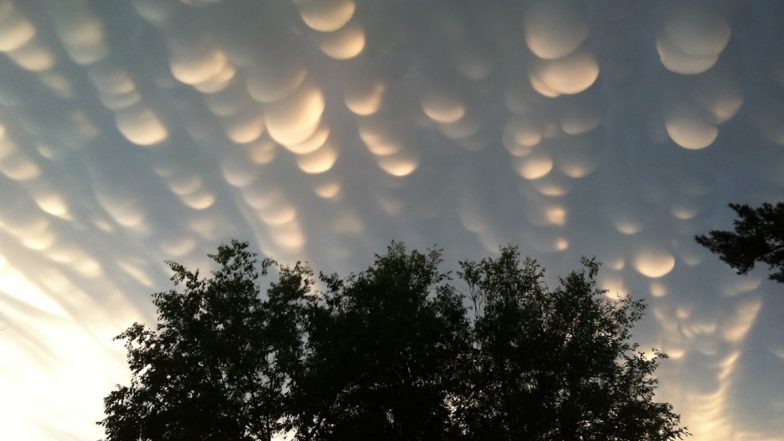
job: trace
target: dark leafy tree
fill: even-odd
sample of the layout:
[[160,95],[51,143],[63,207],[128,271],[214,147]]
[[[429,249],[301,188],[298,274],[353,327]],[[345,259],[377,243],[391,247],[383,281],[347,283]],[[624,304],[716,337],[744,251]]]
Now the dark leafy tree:
[[209,256],[221,267],[208,278],[202,278],[177,263],[169,262],[175,285],[184,287],[182,291],[172,290],[155,294],[153,300],[158,312],[158,324],[154,331],[137,322],[117,337],[126,341],[127,359],[132,375],[130,386],[119,386],[105,398],[105,419],[99,423],[105,428],[108,440],[268,440],[281,428],[280,417],[285,414],[286,388],[290,373],[296,371],[302,344],[298,313],[302,309],[298,304],[309,289],[309,272],[305,267],[283,268],[276,283],[271,285],[266,299],[262,301],[256,281],[275,262],[267,260],[260,265],[245,243],[234,241],[230,245],[219,247],[217,254]]
[[[449,274],[439,270],[441,253],[408,251],[396,242],[365,271],[345,278],[323,274],[317,284],[307,265],[284,267],[270,260],[258,261],[244,243],[234,242],[211,256],[220,267],[205,279],[173,262],[173,282],[183,288],[153,295],[159,318],[155,330],[136,323],[118,337],[125,340],[132,377],[130,386],[119,386],[105,398],[106,417],[102,422],[109,441],[166,440],[268,440],[281,431],[291,431],[298,440],[556,440],[672,440],[687,435],[669,404],[653,401],[658,353],[643,354],[631,340],[630,329],[643,313],[643,304],[630,300],[611,302],[596,285],[597,263],[587,260],[584,270],[568,274],[555,290],[543,284],[542,269],[529,259],[521,262],[516,248],[503,248],[498,258],[462,263],[459,274],[469,287],[467,296],[456,290]],[[262,295],[258,279],[274,269],[277,277]]]
[[721,260],[727,263],[740,274],[745,274],[754,268],[756,263],[763,263],[768,265],[771,271],[769,278],[780,283],[784,283],[784,202],[779,202],[774,205],[764,202],[760,207],[754,208],[746,204],[728,204],[736,213],[738,218],[734,220],[734,231],[710,231],[708,235],[699,235],[694,238],[697,242],[719,256]]
[[654,351],[645,355],[631,339],[631,328],[642,316],[644,304],[627,298],[617,302],[609,300],[597,285],[598,264],[592,260],[584,260],[584,270],[567,275],[553,291],[543,283],[543,270],[532,260],[521,261],[516,248],[503,248],[498,258],[462,263],[461,275],[474,295],[483,299],[484,307],[474,319],[474,337],[475,359],[471,393],[464,397],[459,414],[464,433],[477,440],[671,440],[688,435],[669,404],[655,402],[653,398],[657,382],[653,375],[662,354]]
[[345,440],[349,439],[398,440],[445,440],[454,438],[451,432],[449,399],[458,382],[465,380],[459,376],[458,364],[469,347],[468,327],[462,299],[447,282],[447,275],[439,272],[440,255],[434,251],[429,254],[406,251],[402,244],[393,243],[385,255],[376,257],[374,264],[365,272],[340,280],[336,276],[324,277],[327,287],[321,302],[310,310],[305,374],[295,382],[298,440]]

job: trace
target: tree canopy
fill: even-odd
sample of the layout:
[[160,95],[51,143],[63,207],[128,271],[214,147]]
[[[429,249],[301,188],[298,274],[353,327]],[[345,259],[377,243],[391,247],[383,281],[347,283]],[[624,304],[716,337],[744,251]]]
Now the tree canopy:
[[[129,385],[118,385],[105,399],[104,427],[108,441],[167,440],[269,440],[286,432],[298,440],[617,440],[674,440],[688,435],[670,405],[655,401],[655,370],[663,353],[645,353],[632,341],[631,328],[643,315],[644,304],[633,299],[610,300],[597,285],[598,263],[585,259],[582,269],[567,274],[554,289],[544,284],[544,271],[535,261],[521,258],[516,247],[501,248],[499,255],[476,262],[462,262],[456,278],[440,269],[441,253],[409,251],[400,243],[394,243],[363,272],[346,276],[316,274],[306,265],[283,266],[268,258],[259,261],[244,242],[233,241],[210,256],[219,266],[208,278],[170,261],[175,288],[153,295],[158,314],[155,329],[136,323],[117,337],[125,341],[132,378]],[[263,290],[261,279],[271,279]]]
[[746,204],[729,204],[729,207],[735,211],[738,218],[734,220],[734,231],[722,231],[716,230],[710,231],[708,235],[698,235],[694,239],[713,253],[718,255],[721,260],[727,263],[739,274],[745,274],[754,268],[757,263],[763,263],[768,265],[771,271],[769,278],[780,283],[784,283],[784,202],[779,202],[774,205],[765,203],[758,207],[754,208]]

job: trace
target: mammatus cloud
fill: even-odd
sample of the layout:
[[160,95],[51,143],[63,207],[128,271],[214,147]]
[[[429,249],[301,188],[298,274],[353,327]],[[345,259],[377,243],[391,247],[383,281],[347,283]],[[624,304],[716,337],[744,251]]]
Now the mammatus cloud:
[[441,244],[453,269],[458,258],[478,258],[511,241],[544,264],[553,276],[575,266],[580,255],[596,255],[604,262],[603,283],[612,298],[632,294],[651,305],[638,339],[671,354],[660,370],[661,397],[674,403],[697,440],[780,440],[784,429],[784,329],[780,326],[784,299],[759,273],[739,278],[692,242],[692,235],[729,225],[727,202],[779,201],[784,193],[784,6],[777,1],[702,0],[647,2],[612,0],[441,1],[251,0],[132,0],[128,2],[89,2],[85,0],[0,0],[0,305],[5,325],[0,334],[0,386],[4,433],[15,439],[96,439],[103,395],[126,376],[121,348],[110,339],[135,320],[152,320],[149,293],[169,286],[163,258],[205,267],[204,254],[231,237],[250,240],[260,252],[287,262],[305,258],[326,271],[356,270],[394,237],[418,248]]

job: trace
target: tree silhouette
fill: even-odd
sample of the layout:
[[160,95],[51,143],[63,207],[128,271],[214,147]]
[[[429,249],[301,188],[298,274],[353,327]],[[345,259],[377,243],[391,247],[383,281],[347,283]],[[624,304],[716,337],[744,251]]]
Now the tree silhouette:
[[302,342],[296,314],[301,308],[295,306],[309,289],[307,269],[300,266],[282,269],[276,283],[272,284],[263,301],[256,282],[275,263],[266,259],[259,267],[256,257],[246,249],[248,244],[234,241],[229,245],[220,247],[215,255],[209,255],[221,267],[208,278],[202,278],[174,262],[168,262],[174,273],[172,279],[176,286],[185,286],[183,291],[171,290],[155,294],[153,300],[158,312],[158,322],[154,331],[136,322],[116,338],[124,340],[132,378],[129,386],[119,386],[105,398],[105,419],[99,423],[105,427],[107,440],[269,440],[281,427],[279,419],[285,412],[286,384],[300,356]]
[[304,375],[294,382],[296,425],[300,439],[334,440],[357,439],[390,440],[426,440],[455,439],[451,429],[448,400],[460,381],[459,362],[469,348],[469,335],[462,299],[447,282],[447,275],[438,271],[439,253],[407,253],[401,243],[394,243],[383,256],[379,256],[367,271],[343,280],[333,276],[323,278],[328,287],[320,302],[309,310],[307,354]]
[[475,362],[472,377],[472,393],[468,396],[462,411],[464,430],[475,440],[516,439],[550,440],[670,440],[688,435],[669,404],[652,401],[657,382],[653,376],[658,359],[666,356],[655,351],[646,355],[630,339],[632,325],[642,317],[645,304],[627,298],[616,302],[609,300],[595,282],[599,267],[597,261],[584,259],[583,270],[570,273],[552,290],[543,283],[544,270],[530,258],[521,262],[517,248],[502,248],[500,257],[462,263],[460,275],[484,301],[485,307],[474,323]]
[[697,242],[719,256],[721,260],[727,263],[740,274],[745,274],[752,270],[758,262],[767,264],[772,271],[768,278],[784,284],[784,202],[779,202],[774,205],[764,202],[760,207],[754,208],[746,204],[729,204],[739,217],[734,220],[734,231],[710,231],[708,235],[699,235],[694,238]]
[[[516,248],[502,248],[500,257],[462,263],[458,274],[469,291],[467,297],[440,267],[440,253],[409,251],[395,242],[363,272],[342,278],[335,274],[315,277],[307,265],[282,266],[269,259],[258,261],[245,243],[234,241],[210,257],[220,266],[207,279],[170,261],[176,289],[153,295],[159,318],[155,330],[136,323],[118,337],[125,340],[132,377],[129,386],[118,385],[105,399],[106,418],[101,421],[109,441],[152,440],[268,440],[286,430],[299,440],[564,440],[671,440],[688,435],[670,405],[653,401],[656,381],[653,375],[661,354],[644,355],[631,340],[630,329],[643,314],[643,304],[633,300],[610,301],[596,285],[598,264],[586,259],[583,270],[568,274],[554,290],[543,284],[543,271],[532,259],[521,262]],[[263,295],[259,285],[262,275],[274,279]],[[476,305],[471,314],[464,304]]]

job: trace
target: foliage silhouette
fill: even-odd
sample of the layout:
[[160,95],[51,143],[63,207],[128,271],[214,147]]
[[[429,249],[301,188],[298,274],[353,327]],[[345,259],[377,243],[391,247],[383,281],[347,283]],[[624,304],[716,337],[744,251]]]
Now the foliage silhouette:
[[168,262],[174,273],[172,279],[175,285],[184,285],[183,292],[172,290],[155,294],[153,300],[158,312],[158,323],[154,331],[136,322],[116,338],[125,340],[128,363],[133,376],[130,386],[119,386],[105,398],[105,419],[99,423],[105,427],[108,440],[246,440],[269,439],[280,428],[279,417],[285,413],[285,387],[300,358],[302,341],[296,315],[302,308],[292,304],[301,300],[309,288],[307,270],[300,266],[282,269],[276,282],[271,285],[264,300],[259,295],[257,280],[275,263],[265,259],[258,270],[256,257],[247,250],[247,244],[235,241],[231,245],[219,247],[218,252],[210,257],[221,266],[210,278],[202,278],[174,262]]
[[728,204],[736,213],[739,218],[734,220],[734,231],[710,231],[708,235],[697,235],[695,240],[715,254],[719,255],[720,259],[728,264],[740,274],[745,274],[752,270],[757,262],[768,264],[771,271],[769,278],[780,283],[784,283],[784,202],[779,202],[774,205],[765,202],[760,207],[754,208],[746,204]]
[[653,376],[658,360],[667,356],[656,351],[645,355],[631,339],[631,328],[643,315],[644,303],[626,298],[614,303],[596,283],[599,265],[595,260],[583,259],[583,270],[569,273],[554,290],[543,284],[544,270],[530,258],[521,262],[517,248],[501,248],[500,257],[461,263],[460,275],[474,292],[484,299],[484,307],[475,320],[472,335],[475,350],[470,395],[466,396],[462,422],[463,431],[473,440],[661,440],[680,439],[688,434],[669,404],[652,401],[657,382]]
[[448,399],[463,379],[459,370],[461,358],[470,348],[467,321],[460,297],[448,283],[447,275],[438,271],[440,256],[435,251],[426,255],[416,252],[407,253],[401,243],[390,246],[386,255],[378,257],[367,271],[340,281],[336,275],[322,278],[328,286],[322,298],[309,309],[307,354],[304,374],[293,383],[295,427],[304,439],[332,440],[363,439],[385,440],[452,439]]
[[[595,284],[599,266],[594,260],[584,260],[584,269],[568,274],[554,290],[543,283],[543,270],[532,260],[521,261],[516,247],[502,248],[499,257],[461,263],[458,274],[468,294],[457,288],[449,273],[440,271],[441,252],[418,253],[393,242],[384,255],[378,255],[366,271],[342,278],[335,274],[316,277],[307,265],[282,266],[267,258],[259,262],[246,243],[234,241],[211,256],[220,267],[205,279],[172,261],[173,281],[184,289],[154,294],[159,320],[154,330],[137,323],[117,337],[125,340],[132,377],[129,387],[119,385],[105,399],[105,419],[101,421],[109,441],[146,440],[268,440],[286,431],[299,440],[623,440],[673,440],[688,434],[669,404],[653,401],[658,352],[645,356],[631,340],[630,329],[643,314],[644,304],[631,300],[610,301]],[[263,296],[259,285],[261,276],[274,278]]]

